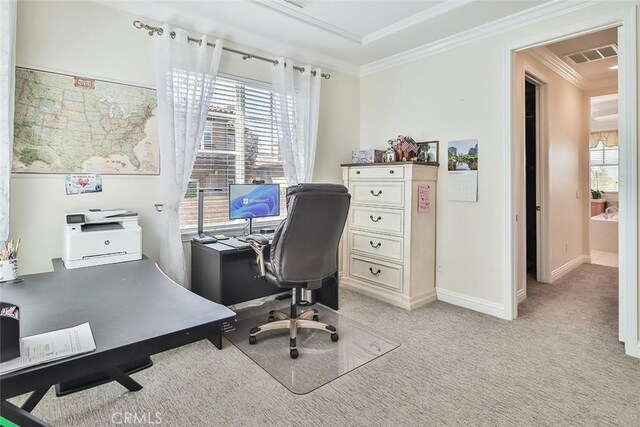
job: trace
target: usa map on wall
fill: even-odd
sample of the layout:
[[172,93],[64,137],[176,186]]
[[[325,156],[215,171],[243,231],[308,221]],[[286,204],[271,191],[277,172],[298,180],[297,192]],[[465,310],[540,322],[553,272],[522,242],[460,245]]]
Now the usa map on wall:
[[86,172],[112,174],[159,174],[159,153],[156,111],[157,103],[155,90],[147,88],[25,68],[16,68],[15,119],[13,158],[13,171],[27,173],[81,173]]

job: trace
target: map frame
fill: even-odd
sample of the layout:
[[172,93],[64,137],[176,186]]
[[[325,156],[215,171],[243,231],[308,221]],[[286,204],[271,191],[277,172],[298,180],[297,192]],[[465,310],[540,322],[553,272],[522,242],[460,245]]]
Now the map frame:
[[[61,175],[74,174],[99,173],[103,175],[120,176],[159,176],[161,171],[160,150],[158,134],[158,110],[156,89],[152,86],[97,77],[80,76],[70,72],[30,66],[21,64],[16,66],[16,85],[13,156],[12,173],[24,175],[35,174]],[[130,163],[126,164],[119,160],[114,161],[123,165],[123,170],[108,169],[97,167],[84,168],[84,166],[47,169],[43,167],[36,169],[29,169],[16,152],[25,145],[16,144],[19,132],[23,123],[18,123],[18,114],[22,113],[19,95],[19,89],[22,90],[23,86],[18,87],[18,73],[32,73],[38,75],[50,75],[69,79],[69,88],[78,93],[93,90],[98,86],[103,91],[107,88],[113,87],[122,90],[131,89],[145,94],[145,99],[153,101],[149,106],[142,105],[138,112],[143,118],[138,117],[139,138],[130,143],[129,155],[142,145],[148,146],[137,151],[144,150],[145,155],[151,149],[152,155],[149,161],[146,156],[140,164],[146,167],[142,169],[132,169],[135,159],[131,162],[131,156],[127,159]],[[116,151],[113,153],[107,152],[109,157],[105,157],[106,161],[113,161],[111,157],[116,156],[121,158],[126,157],[124,153]],[[58,144],[63,146],[74,142],[64,140]],[[44,144],[30,144],[39,149],[43,146],[48,147]],[[85,160],[89,161],[102,158],[97,155]],[[59,115],[65,114],[60,107]],[[87,124],[92,124],[87,118]],[[42,134],[37,136],[42,138]]]

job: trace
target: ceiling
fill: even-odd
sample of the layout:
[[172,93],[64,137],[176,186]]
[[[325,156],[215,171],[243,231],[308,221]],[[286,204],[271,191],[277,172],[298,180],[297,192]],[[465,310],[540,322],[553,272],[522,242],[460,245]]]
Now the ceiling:
[[603,46],[615,45],[617,50],[617,27],[596,32],[531,49],[533,55],[572,82],[583,89],[593,89],[617,85],[617,68],[611,68],[617,66],[618,62],[617,56],[600,59],[590,62],[576,63],[566,56],[574,53],[586,51]]
[[[270,0],[150,1],[95,0],[103,4],[152,19],[151,24],[167,22],[198,33],[210,34],[223,39],[230,44],[238,44],[353,74],[359,74],[363,67],[468,32],[515,16],[526,22],[524,13],[536,11],[546,6],[555,9],[572,7],[577,3],[545,0]],[[286,1],[310,3],[302,8],[290,4]]]

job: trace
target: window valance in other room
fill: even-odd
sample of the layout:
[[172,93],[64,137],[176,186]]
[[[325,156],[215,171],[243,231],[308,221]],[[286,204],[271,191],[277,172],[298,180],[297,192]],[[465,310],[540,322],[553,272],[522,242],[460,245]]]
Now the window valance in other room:
[[618,130],[612,130],[608,131],[592,132],[590,134],[590,148],[595,148],[601,141],[605,146],[610,147],[618,146]]

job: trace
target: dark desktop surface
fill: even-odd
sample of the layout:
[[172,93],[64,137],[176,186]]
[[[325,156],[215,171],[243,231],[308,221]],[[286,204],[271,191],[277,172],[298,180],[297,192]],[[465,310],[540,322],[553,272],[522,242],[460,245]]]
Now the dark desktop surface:
[[2,375],[2,399],[33,390],[34,386],[41,387],[43,378],[53,384],[71,379],[74,370],[79,378],[112,361],[122,363],[144,357],[204,338],[220,328],[222,322],[234,319],[235,313],[224,306],[199,297],[166,277],[150,259],[129,262],[23,276],[24,282],[15,285],[7,284],[0,285],[3,300],[19,305],[21,312],[21,336],[28,336],[70,327],[89,322],[97,348],[93,352]]

